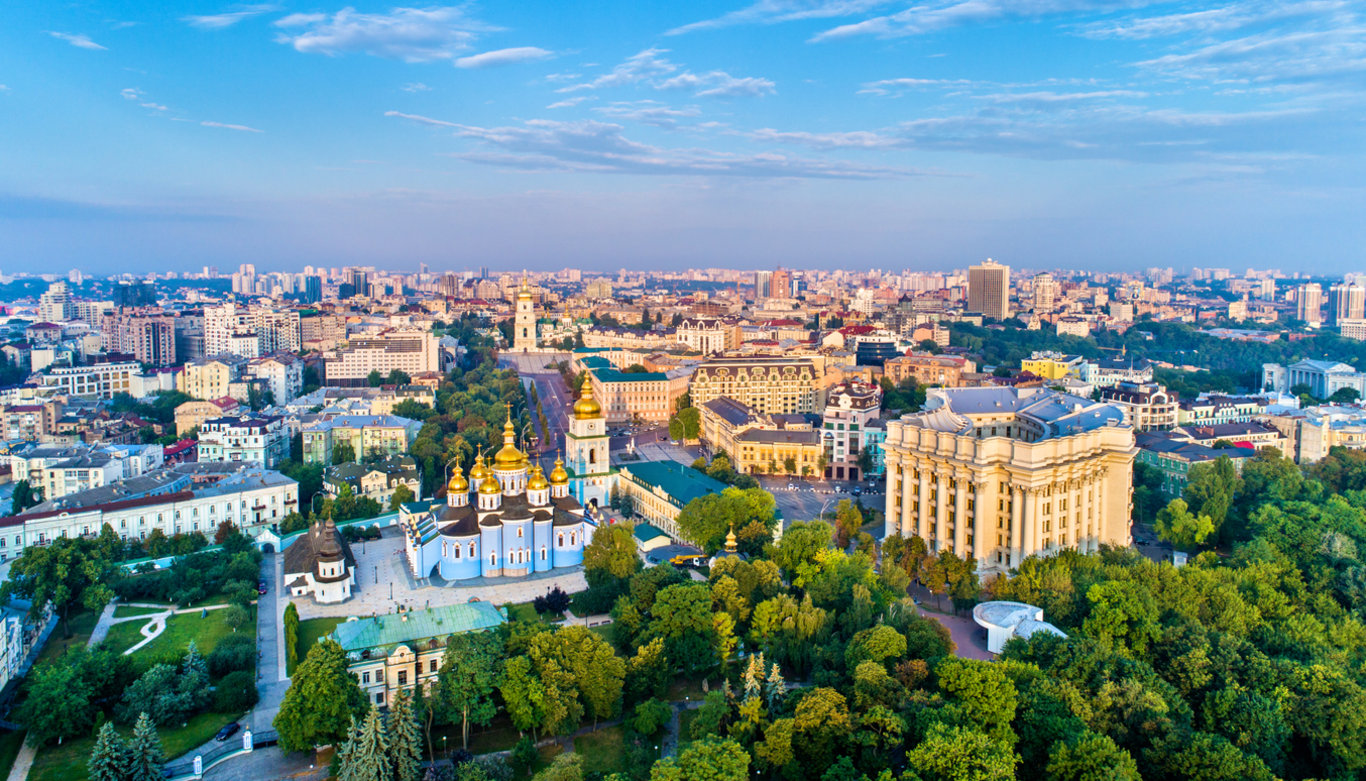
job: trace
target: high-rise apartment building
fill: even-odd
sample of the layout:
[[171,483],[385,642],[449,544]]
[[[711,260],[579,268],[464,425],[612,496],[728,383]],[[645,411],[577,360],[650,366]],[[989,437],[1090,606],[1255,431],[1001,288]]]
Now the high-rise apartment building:
[[885,456],[887,475],[886,515],[889,533],[922,537],[932,552],[948,550],[977,560],[979,574],[1006,573],[1029,555],[1050,555],[1066,548],[1095,552],[1101,544],[1128,545],[1133,461],[1136,453],[1134,433],[1121,408],[1043,389],[964,388],[932,389],[922,411],[888,423]]
[[72,300],[66,282],[53,282],[45,292],[40,295],[38,309],[38,317],[40,321],[49,322],[62,322],[72,318]]
[[1034,277],[1032,281],[1033,301],[1034,312],[1043,313],[1051,312],[1055,309],[1059,286],[1056,280],[1049,273],[1043,273]]
[[967,311],[995,319],[1006,319],[1009,315],[1010,271],[1009,267],[989,259],[985,263],[969,267]]
[[1329,325],[1340,326],[1343,320],[1359,320],[1366,317],[1366,288],[1358,284],[1344,283],[1333,284],[1330,289],[1329,312]]
[[297,352],[301,347],[300,317],[298,311],[273,309],[265,307],[245,307],[230,303],[204,309],[204,337],[206,358],[228,353],[253,358],[284,351]]
[[771,273],[769,285],[769,297],[778,298],[787,298],[792,296],[792,278],[791,273],[787,270],[780,268]]
[[140,362],[156,366],[169,366],[177,363],[175,316],[158,310],[140,311],[129,308],[103,314],[100,329],[103,348],[108,352],[130,354]]
[[1322,323],[1321,311],[1323,302],[1322,287],[1317,283],[1308,283],[1298,287],[1296,296],[1297,318],[1312,326],[1316,327]]
[[756,271],[754,274],[754,284],[755,298],[758,299],[772,297],[772,279],[773,273],[769,271]]

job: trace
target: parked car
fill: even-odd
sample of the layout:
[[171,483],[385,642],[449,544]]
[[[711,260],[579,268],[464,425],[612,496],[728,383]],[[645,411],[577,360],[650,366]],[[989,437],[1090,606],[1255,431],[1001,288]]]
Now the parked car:
[[265,595],[268,591],[268,583],[264,580],[258,580],[258,595]]
[[239,731],[240,725],[235,721],[224,726],[215,736],[215,740],[219,742],[224,742],[230,738]]

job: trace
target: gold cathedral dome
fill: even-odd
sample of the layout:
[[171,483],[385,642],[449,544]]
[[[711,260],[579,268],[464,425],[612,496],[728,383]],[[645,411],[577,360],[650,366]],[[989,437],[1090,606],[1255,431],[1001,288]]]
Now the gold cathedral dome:
[[469,481],[464,477],[462,468],[457,464],[454,469],[447,487],[448,493],[467,493],[469,489]]
[[527,490],[545,490],[549,488],[550,484],[546,479],[541,466],[537,465],[532,468],[532,473],[527,486]]
[[564,460],[558,456],[555,462],[555,466],[550,475],[550,482],[554,485],[566,485],[569,480],[568,474],[564,468]]
[[591,388],[591,382],[585,377],[582,387],[580,398],[573,404],[573,410],[576,418],[581,420],[601,417],[601,405],[594,399]]

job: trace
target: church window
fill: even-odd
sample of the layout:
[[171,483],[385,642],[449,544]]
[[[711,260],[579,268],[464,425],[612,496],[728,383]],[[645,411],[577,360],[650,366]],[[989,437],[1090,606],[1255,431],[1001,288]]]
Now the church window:
[[558,536],[557,547],[564,547],[564,536],[561,532]]
[[469,545],[469,553],[470,557],[476,557],[476,546],[474,542],[470,542]]
[[448,544],[445,540],[442,543],[442,556],[444,557],[448,555]]
[[547,552],[545,547],[543,546],[541,550],[541,561],[545,561],[547,557]]
[[496,553],[490,553],[490,566],[496,566]]
[[524,537],[523,530],[520,526],[517,530],[517,537],[522,539],[523,535]]
[[571,533],[570,538],[570,544],[572,547],[575,543],[576,535],[573,533]]

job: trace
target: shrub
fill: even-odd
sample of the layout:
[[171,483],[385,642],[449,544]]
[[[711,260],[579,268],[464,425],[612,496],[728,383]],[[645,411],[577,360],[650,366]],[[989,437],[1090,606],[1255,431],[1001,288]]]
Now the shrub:
[[206,659],[210,675],[217,679],[234,672],[254,670],[257,651],[255,640],[247,634],[233,634],[223,638]]
[[229,713],[249,710],[258,702],[258,695],[253,672],[246,670],[239,670],[228,674],[219,681],[214,690],[213,697],[213,711],[223,713]]

